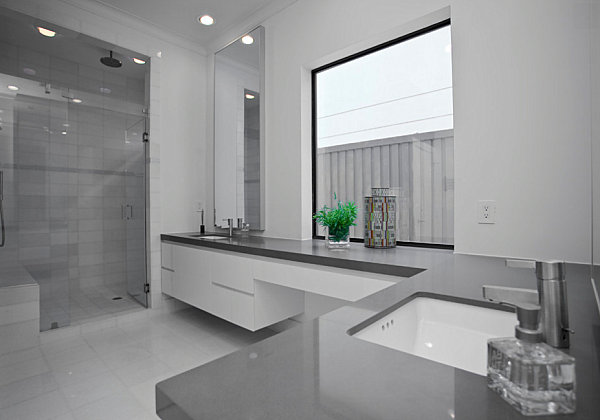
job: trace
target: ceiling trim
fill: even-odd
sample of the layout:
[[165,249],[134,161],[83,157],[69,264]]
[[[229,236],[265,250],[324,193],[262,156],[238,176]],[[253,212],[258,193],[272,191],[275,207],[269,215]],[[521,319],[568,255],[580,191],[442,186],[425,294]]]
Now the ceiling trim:
[[[163,40],[197,52],[203,55],[207,54],[206,48],[197,40],[190,38],[183,34],[169,30],[154,23],[138,16],[130,12],[110,4],[108,4],[101,0],[59,0],[78,7],[82,3],[88,3],[93,8],[106,11],[113,16],[113,20],[119,22],[124,21],[123,16],[136,22],[139,26],[134,29],[144,32],[152,36],[155,36]],[[156,33],[147,31],[149,26],[158,32],[161,36],[156,36]],[[184,45],[181,45],[181,41],[184,41]]]

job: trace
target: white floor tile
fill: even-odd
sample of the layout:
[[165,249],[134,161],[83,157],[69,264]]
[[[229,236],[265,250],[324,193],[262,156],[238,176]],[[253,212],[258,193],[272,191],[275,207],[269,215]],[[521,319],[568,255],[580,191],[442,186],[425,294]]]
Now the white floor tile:
[[84,343],[85,344],[79,346],[66,348],[60,352],[47,354],[44,350],[44,354],[49,365],[53,369],[66,365],[70,365],[79,362],[81,362],[97,358],[97,354],[91,347]]
[[87,343],[81,335],[70,337],[58,340],[53,341],[45,342],[41,344],[41,348],[45,355],[48,356],[56,354],[64,351],[71,348],[78,347],[82,345],[87,345]]
[[99,354],[106,353],[125,347],[134,343],[123,331],[116,327],[114,327],[84,334],[84,337],[89,345]]
[[131,364],[124,368],[114,371],[113,372],[129,387],[151,380],[158,377],[162,377],[170,372],[171,370],[166,364],[155,357],[152,356],[144,360]]
[[126,368],[132,364],[145,360],[151,357],[153,355],[139,343],[135,343],[105,354],[100,354],[100,358],[105,362],[110,369],[114,370],[118,370]]
[[68,404],[71,409],[76,409],[85,405],[101,399],[111,394],[125,391],[125,387],[121,381],[112,372],[108,372],[93,377],[61,388],[61,390]]
[[67,386],[88,379],[106,372],[109,370],[108,366],[98,357],[91,359],[82,361],[71,364],[60,365],[52,368],[52,372],[56,380],[61,387]]
[[171,369],[178,369],[185,366],[198,366],[214,359],[208,354],[204,352],[197,347],[183,341],[175,341],[169,346],[165,346],[159,350],[157,348],[153,353],[156,357],[168,365]]
[[49,372],[37,375],[4,385],[0,387],[0,408],[5,408],[42,395],[55,390],[58,389],[58,385],[53,375]]
[[31,377],[45,373],[49,371],[48,363],[42,358],[35,358],[37,359],[28,360],[0,368],[0,386],[5,385]]
[[214,336],[204,338],[201,343],[198,344],[199,349],[213,358],[220,357],[231,353],[241,348],[242,346],[236,343],[234,339],[230,339],[227,337],[219,336]]
[[95,402],[86,405],[73,411],[73,416],[78,420],[143,420],[147,420],[147,411],[129,391],[114,393]]
[[69,408],[65,400],[60,391],[56,390],[28,400],[1,410],[0,418],[8,420],[47,420],[69,412]]
[[0,368],[16,364],[17,363],[43,357],[39,346],[37,346],[32,348],[24,350],[15,351],[10,353],[3,354],[0,358]]

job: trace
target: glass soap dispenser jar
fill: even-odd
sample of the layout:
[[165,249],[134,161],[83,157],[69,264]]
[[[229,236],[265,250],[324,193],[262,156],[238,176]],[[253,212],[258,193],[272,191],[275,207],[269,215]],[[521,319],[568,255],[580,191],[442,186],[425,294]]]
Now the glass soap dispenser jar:
[[542,335],[539,325],[540,307],[532,304],[515,305],[519,323],[515,328],[515,338],[497,338],[488,340],[488,365],[487,369],[488,387],[497,393],[505,400],[524,415],[529,416],[574,413],[576,405],[575,386],[575,358],[542,342]]

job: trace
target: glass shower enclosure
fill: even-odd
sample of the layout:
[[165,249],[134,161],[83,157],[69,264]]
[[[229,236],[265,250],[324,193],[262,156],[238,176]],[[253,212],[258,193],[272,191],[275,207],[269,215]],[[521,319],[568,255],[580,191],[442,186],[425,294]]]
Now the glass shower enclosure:
[[[41,84],[35,81],[0,73],[0,167],[3,191],[4,246],[0,248],[0,270],[23,269],[40,285],[40,331],[78,323],[96,317],[147,306],[145,245],[146,149],[147,123],[141,107],[120,106],[118,101],[108,101],[101,95],[86,94],[54,84]],[[14,85],[18,90],[3,89]],[[81,95],[86,101],[78,100]]]

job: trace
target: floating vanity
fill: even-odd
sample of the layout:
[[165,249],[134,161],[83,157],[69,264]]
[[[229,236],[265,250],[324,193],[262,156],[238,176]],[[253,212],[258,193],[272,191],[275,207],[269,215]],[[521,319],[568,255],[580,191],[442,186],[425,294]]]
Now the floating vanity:
[[[377,337],[356,337],[370,325],[380,329],[393,319],[395,324],[419,317],[419,298],[435,299],[435,308],[425,310],[429,321],[435,309],[442,312],[432,321],[441,323],[454,322],[460,331],[460,320],[450,318],[459,303],[489,308],[482,313],[473,307],[464,308],[470,315],[476,334],[499,334],[476,321],[484,315],[511,319],[515,314],[488,312],[499,307],[482,299],[482,285],[534,288],[537,280],[532,272],[506,269],[503,259],[460,255],[447,251],[398,247],[391,250],[373,250],[354,243],[348,251],[328,251],[321,240],[291,241],[263,238],[230,238],[223,240],[201,240],[182,235],[162,235],[163,244],[169,244],[175,250],[203,251],[210,262],[205,262],[204,270],[216,275],[209,281],[215,291],[222,286],[251,297],[254,284],[254,324],[245,327],[258,328],[257,308],[265,302],[260,300],[256,285],[317,293],[344,293],[349,290],[347,305],[214,361],[161,382],[156,385],[156,411],[163,420],[217,418],[221,420],[247,418],[274,419],[464,419],[508,420],[525,418],[490,390],[480,368],[470,369],[461,365],[462,361],[434,357],[384,341]],[[597,419],[600,411],[597,391],[600,387],[600,319],[589,280],[589,265],[567,264],[567,278],[571,328],[575,330],[568,353],[577,360],[577,412],[573,415],[551,417],[555,419]],[[338,287],[362,279],[390,282],[360,292],[360,287]],[[240,269],[245,263],[244,282],[237,283],[222,276],[229,270]],[[175,257],[170,269],[178,271]],[[500,333],[509,331],[506,323]],[[425,332],[414,328],[415,335]],[[230,267],[222,269],[227,260]]]
[[[388,274],[391,268],[379,267],[380,274],[365,270],[374,265],[366,259],[347,260],[346,265],[354,269],[334,269],[326,263],[339,263],[338,259],[331,258],[331,250],[321,256],[299,246],[294,253],[291,247],[298,242],[273,239],[253,238],[232,238],[209,235],[180,234],[176,235],[163,235],[161,244],[162,292],[177,299],[252,331],[260,329],[304,312],[304,297],[306,292],[353,302],[391,286],[403,278]],[[407,267],[392,267],[397,273],[410,276],[423,270]],[[287,245],[287,252],[279,252],[282,245]],[[359,251],[364,247],[357,246]]]

